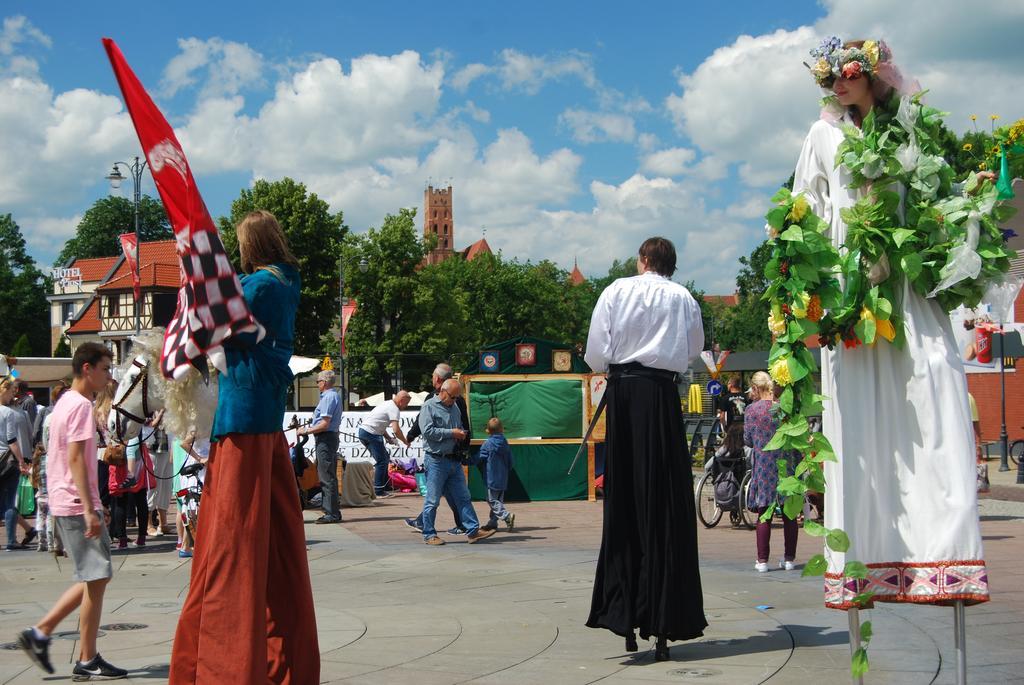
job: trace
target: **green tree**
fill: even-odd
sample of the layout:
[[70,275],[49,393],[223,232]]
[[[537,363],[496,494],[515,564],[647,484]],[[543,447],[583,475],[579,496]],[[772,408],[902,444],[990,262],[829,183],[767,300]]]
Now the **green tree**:
[[[77,227],[75,236],[67,241],[56,260],[56,264],[63,265],[73,258],[87,258],[116,256],[122,253],[118,238],[119,234],[134,232],[134,206],[132,201],[124,197],[108,196],[98,200],[86,211]],[[141,196],[139,205],[140,237],[143,242],[171,239],[173,234],[162,203],[158,200],[148,196]]]
[[346,351],[352,385],[366,393],[390,391],[392,378],[403,364],[400,355],[405,353],[434,354],[442,355],[446,352],[451,329],[460,323],[461,307],[453,304],[451,294],[419,287],[422,280],[421,267],[427,248],[415,230],[415,209],[402,209],[395,215],[387,215],[379,229],[372,228],[364,234],[345,236],[342,248],[342,261],[345,273],[345,295],[358,301],[358,309],[349,323],[346,338]]
[[25,242],[19,227],[10,214],[0,216],[0,323],[0,351],[11,350],[16,346],[28,345],[25,356],[48,356],[50,351],[49,306],[46,298],[49,282],[43,275],[27,252]]
[[716,329],[716,339],[723,349],[738,351],[768,350],[771,345],[771,337],[766,324],[770,306],[762,297],[769,284],[764,274],[764,269],[771,256],[771,247],[767,239],[757,246],[750,255],[738,258],[741,266],[736,279],[739,302],[735,307],[719,307],[717,313],[721,320]]
[[72,353],[68,339],[66,336],[61,336],[60,340],[53,352],[52,356],[56,358],[65,357],[70,357]]
[[32,356],[32,348],[27,334],[22,334],[16,341],[12,350],[11,349],[11,354],[16,357],[25,357]]
[[238,245],[235,227],[249,212],[263,209],[274,214],[284,230],[291,250],[298,261],[302,284],[300,311],[296,321],[295,348],[297,354],[319,355],[322,350],[321,340],[337,324],[339,279],[338,262],[342,252],[342,242],[348,230],[341,212],[332,213],[328,204],[314,193],[308,193],[305,185],[288,178],[275,181],[257,180],[251,189],[244,189],[232,204],[230,216],[219,218],[219,229],[225,247],[235,266],[239,268]]

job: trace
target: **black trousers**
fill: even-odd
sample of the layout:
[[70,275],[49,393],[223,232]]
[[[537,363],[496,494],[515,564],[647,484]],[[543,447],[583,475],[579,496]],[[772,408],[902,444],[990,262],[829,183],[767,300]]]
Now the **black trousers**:
[[623,637],[638,629],[642,640],[654,635],[676,641],[701,637],[706,626],[698,561],[692,468],[685,438],[679,393],[670,373],[640,368],[611,373],[606,391],[607,411],[607,457],[605,470],[603,530],[588,627],[605,628]]
[[111,498],[112,508],[112,521],[110,531],[111,538],[127,538],[127,523],[130,513],[134,512],[138,525],[140,537],[145,536],[148,518],[147,490],[143,489],[135,493],[127,493]]

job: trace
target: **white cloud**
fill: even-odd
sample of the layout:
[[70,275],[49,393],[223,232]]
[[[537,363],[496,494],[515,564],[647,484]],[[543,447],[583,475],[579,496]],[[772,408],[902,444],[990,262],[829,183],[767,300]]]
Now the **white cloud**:
[[583,271],[596,276],[605,273],[612,259],[632,256],[645,238],[660,234],[674,241],[678,256],[677,281],[693,280],[702,288],[713,293],[733,291],[737,260],[755,240],[758,229],[705,206],[700,183],[689,181],[679,182],[664,178],[650,178],[637,174],[616,185],[595,181],[589,186],[593,201],[592,211],[557,210],[539,213],[532,231],[503,233],[502,247],[511,255],[541,255],[568,267],[576,257]]
[[521,90],[529,94],[536,94],[547,82],[573,78],[577,79],[586,86],[593,87],[598,85],[590,56],[584,53],[575,51],[561,55],[544,56],[530,55],[506,47],[500,54],[500,61],[495,71],[501,80],[503,88],[510,90]]
[[952,129],[962,132],[970,126],[969,114],[1001,113],[1008,119],[1024,110],[1024,53],[1011,49],[1024,29],[1024,4],[1013,0],[1002,0],[976,5],[947,1],[910,0],[896,4],[882,0],[862,0],[856,3],[839,0],[824,0],[827,15],[816,24],[757,36],[740,36],[732,44],[719,48],[691,72],[678,75],[681,92],[669,96],[664,103],[679,132],[723,163],[738,165],[741,180],[752,186],[765,187],[782,183],[790,174],[804,136],[816,117],[819,93],[802,64],[822,37],[835,33],[845,38],[881,38],[888,42],[903,72],[916,77],[929,92],[928,101],[951,114],[946,121]]
[[453,88],[459,92],[463,92],[468,89],[472,82],[492,71],[491,67],[480,63],[474,63],[462,68],[452,76],[450,83]]
[[215,37],[205,41],[197,38],[178,39],[180,53],[170,60],[164,71],[160,89],[169,97],[174,96],[178,91],[195,85],[199,79],[198,71],[206,70],[206,80],[200,95],[200,99],[213,96],[234,95],[247,86],[259,84],[262,79],[263,57],[244,44],[220,39]]
[[50,37],[38,29],[25,17],[20,15],[5,18],[0,33],[0,55],[12,55],[19,43],[37,43],[47,48],[52,47],[52,41]]
[[[48,85],[36,79],[14,77],[0,80],[0,172],[0,204],[7,206],[35,206],[95,184],[109,169],[111,163],[138,148],[129,121],[117,98],[79,88],[56,96]],[[35,171],[45,165],[45,183]]]
[[671,177],[680,175],[686,172],[689,166],[697,157],[696,151],[689,148],[669,148],[646,155],[641,161],[641,170],[657,175]]
[[[67,217],[41,216],[27,215],[18,218],[19,226],[31,253],[56,254],[67,240],[73,236],[82,216],[80,214]],[[47,264],[39,264],[40,268],[45,270]]]
[[637,137],[633,118],[624,114],[620,114],[573,109],[568,109],[559,116],[560,124],[567,127],[571,130],[573,139],[584,144],[599,142],[631,142]]

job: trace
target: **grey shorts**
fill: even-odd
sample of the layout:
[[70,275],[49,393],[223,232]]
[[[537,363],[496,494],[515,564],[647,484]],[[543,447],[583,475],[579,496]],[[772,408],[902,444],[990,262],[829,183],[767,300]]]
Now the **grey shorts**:
[[112,578],[112,568],[110,550],[111,542],[107,528],[101,518],[100,535],[92,538],[85,538],[85,525],[83,516],[54,516],[54,524],[71,562],[73,570],[73,580],[82,582]]

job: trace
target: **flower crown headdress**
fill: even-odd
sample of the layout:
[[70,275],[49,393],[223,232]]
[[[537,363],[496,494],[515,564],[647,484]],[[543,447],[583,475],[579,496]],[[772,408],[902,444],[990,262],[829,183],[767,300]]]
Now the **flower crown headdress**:
[[810,55],[817,60],[813,65],[805,64],[820,87],[829,89],[837,77],[853,79],[863,76],[875,77],[879,64],[891,61],[891,53],[884,41],[866,40],[861,47],[843,47],[843,41],[834,35],[821,42],[820,46],[811,50]]

